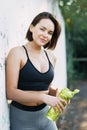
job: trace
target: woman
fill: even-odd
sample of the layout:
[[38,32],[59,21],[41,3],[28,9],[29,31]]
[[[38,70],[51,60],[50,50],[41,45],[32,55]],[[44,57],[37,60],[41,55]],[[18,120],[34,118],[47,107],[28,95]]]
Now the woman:
[[7,58],[6,65],[6,82],[7,98],[13,101],[10,105],[10,129],[13,130],[57,130],[56,124],[46,118],[46,112],[47,112],[49,108],[48,106],[52,106],[55,110],[55,107],[59,108],[61,112],[64,109],[62,103],[66,104],[66,102],[62,99],[56,97],[57,92],[58,88],[54,89],[50,86],[52,86],[52,82],[54,75],[54,69],[56,61],[55,57],[51,51],[56,47],[57,41],[60,34],[60,24],[51,14],[47,12],[42,12],[35,17],[30,25],[26,35],[27,40],[28,38],[28,43],[27,43],[23,46],[13,48],[9,53]]

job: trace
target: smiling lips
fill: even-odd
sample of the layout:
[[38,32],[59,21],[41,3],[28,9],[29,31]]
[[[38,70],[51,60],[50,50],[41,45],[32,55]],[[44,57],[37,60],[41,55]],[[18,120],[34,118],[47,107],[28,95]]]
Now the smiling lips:
[[41,42],[43,43],[47,43],[47,40],[42,38],[40,38]]

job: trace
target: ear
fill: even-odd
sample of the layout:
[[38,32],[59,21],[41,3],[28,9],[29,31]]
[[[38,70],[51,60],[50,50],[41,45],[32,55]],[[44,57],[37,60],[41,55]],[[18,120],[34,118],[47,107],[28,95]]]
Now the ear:
[[31,23],[30,28],[31,33],[33,31],[33,27],[34,27]]

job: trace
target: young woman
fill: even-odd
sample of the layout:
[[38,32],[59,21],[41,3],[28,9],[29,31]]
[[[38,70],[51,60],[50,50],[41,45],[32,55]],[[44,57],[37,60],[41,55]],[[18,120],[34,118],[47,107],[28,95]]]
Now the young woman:
[[56,97],[57,91],[59,89],[54,89],[50,86],[52,86],[52,82],[54,75],[54,69],[56,61],[55,57],[51,51],[56,47],[57,41],[61,30],[59,22],[49,13],[47,12],[42,12],[35,17],[30,25],[26,35],[27,40],[28,38],[28,43],[22,46],[13,48],[10,51],[7,57],[6,66],[6,82],[7,98],[13,101],[11,102],[10,107],[10,130],[56,130],[58,129],[55,124],[55,123],[46,118],[46,113],[50,107],[48,106],[52,106],[55,110],[55,107],[59,108],[61,112],[64,109],[61,103],[66,103],[63,99],[59,98]]

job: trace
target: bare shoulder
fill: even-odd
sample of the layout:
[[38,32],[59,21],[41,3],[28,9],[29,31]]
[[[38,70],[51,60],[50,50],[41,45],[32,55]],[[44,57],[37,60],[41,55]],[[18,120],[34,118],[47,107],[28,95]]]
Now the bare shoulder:
[[23,52],[23,51],[22,47],[18,46],[20,47],[15,47],[10,50],[7,56],[6,61],[6,65],[7,63],[12,64],[10,63],[14,63],[18,64],[16,63],[20,64],[22,58]]
[[52,50],[46,50],[47,53],[50,60],[54,67],[55,67],[56,61],[56,57],[53,52]]
[[20,47],[17,47],[11,48],[7,56],[7,60],[11,58],[14,58],[14,60],[20,58],[22,53],[22,47],[18,46]]

